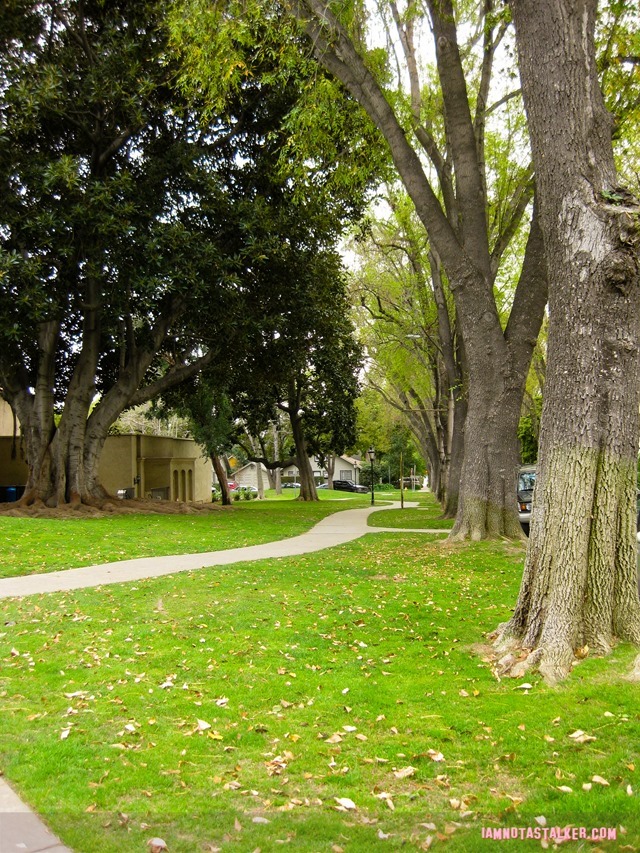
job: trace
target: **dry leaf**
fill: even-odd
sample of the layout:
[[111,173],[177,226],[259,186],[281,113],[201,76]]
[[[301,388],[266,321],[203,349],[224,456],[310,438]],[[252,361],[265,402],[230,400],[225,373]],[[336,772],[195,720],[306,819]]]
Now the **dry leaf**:
[[597,740],[595,736],[588,735],[588,734],[581,730],[577,730],[568,736],[578,743],[583,743]]
[[203,732],[211,728],[211,724],[203,720],[199,719],[197,719],[197,730]]
[[573,789],[568,786],[562,785],[564,786],[557,786],[557,789],[562,792],[567,793],[572,793]]
[[524,683],[520,685],[519,685],[514,689],[518,689],[527,690],[533,689],[533,685],[532,685],[528,683]]
[[582,789],[587,792],[591,790],[592,788],[592,783],[585,783],[582,785]]
[[627,785],[626,789],[626,793],[630,796],[633,796],[633,789],[631,785]]
[[598,775],[594,775],[591,781],[601,785],[604,786],[609,786],[609,782],[602,777]]
[[270,821],[269,820],[265,818],[260,816],[257,816],[252,819],[252,823],[257,824],[265,825],[270,823]]
[[432,761],[436,762],[440,762],[446,760],[441,752],[432,749],[428,749],[427,753]]
[[334,798],[339,805],[342,809],[347,810],[354,810],[357,808],[354,802],[350,799],[345,797],[346,798]]
[[336,733],[335,733],[325,740],[326,743],[333,744],[337,744],[341,742],[342,742],[342,738],[340,734]]
[[394,771],[394,776],[398,779],[402,779],[407,778],[414,775],[416,771],[416,767],[409,766],[408,767],[402,768],[398,770]]
[[534,818],[536,822],[539,825],[543,827],[547,825],[547,820],[545,816],[541,815]]
[[234,828],[236,832],[241,832],[242,830],[242,826],[239,821],[236,817],[234,823]]

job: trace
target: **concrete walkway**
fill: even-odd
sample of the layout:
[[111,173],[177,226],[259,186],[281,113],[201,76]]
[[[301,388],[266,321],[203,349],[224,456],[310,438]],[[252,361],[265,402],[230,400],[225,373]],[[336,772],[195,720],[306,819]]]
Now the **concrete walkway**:
[[[448,530],[408,529],[369,527],[366,522],[370,514],[379,510],[400,508],[400,502],[361,509],[339,511],[325,518],[306,533],[285,540],[223,551],[173,556],[141,558],[17,578],[0,579],[0,598],[17,597],[65,591],[139,580],[209,567],[254,560],[296,556],[321,550],[352,541],[366,534],[386,532],[446,534]],[[37,816],[19,798],[6,782],[0,776],[0,853],[74,853],[58,840]],[[405,502],[405,507],[410,508],[417,504]]]
[[[22,577],[0,579],[0,598],[16,597],[94,587],[115,583],[129,582],[203,568],[261,559],[296,556],[321,550],[352,541],[368,533],[388,532],[444,534],[447,530],[407,529],[369,527],[366,522],[370,514],[381,510],[401,508],[399,501],[386,505],[339,511],[323,519],[308,532],[291,538],[269,543],[219,551],[194,554],[140,558]],[[412,508],[417,504],[405,502],[405,507]]]

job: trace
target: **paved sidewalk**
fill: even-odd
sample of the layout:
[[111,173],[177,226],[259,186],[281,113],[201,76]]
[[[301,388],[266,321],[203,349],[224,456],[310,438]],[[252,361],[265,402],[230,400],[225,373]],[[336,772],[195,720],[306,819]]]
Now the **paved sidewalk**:
[[49,853],[73,853],[70,849],[64,846],[43,823],[19,798],[6,782],[0,777],[0,853],[40,853],[45,850]]
[[[401,507],[399,502],[361,509],[339,511],[322,520],[308,532],[292,538],[265,544],[214,552],[173,556],[141,558],[17,578],[0,579],[0,598],[16,597],[86,588],[131,581],[245,561],[302,555],[349,542],[369,533],[428,533],[445,534],[447,530],[406,529],[371,527],[366,524],[371,512]],[[0,776],[0,853],[71,853],[21,800]],[[410,508],[417,504],[405,502],[405,507]]]
[[[221,551],[182,555],[140,558],[22,577],[0,579],[0,598],[15,597],[101,586],[114,583],[129,582],[203,568],[261,559],[296,556],[321,550],[355,540],[368,533],[392,532],[405,533],[448,533],[446,530],[377,528],[367,526],[367,519],[372,512],[400,507],[399,501],[390,504],[359,509],[339,511],[323,519],[308,532],[291,538],[263,544]],[[417,504],[405,502],[405,507],[410,508]]]

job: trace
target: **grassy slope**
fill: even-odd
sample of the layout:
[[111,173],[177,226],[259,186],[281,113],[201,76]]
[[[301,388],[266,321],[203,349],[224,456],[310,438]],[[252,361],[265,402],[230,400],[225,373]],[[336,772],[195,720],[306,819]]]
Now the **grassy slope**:
[[[471,651],[487,631],[506,618],[517,594],[524,550],[504,544],[445,545],[426,536],[379,534],[318,555],[199,571],[125,586],[0,603],[4,627],[0,632],[0,768],[77,852],[140,850],[151,835],[164,837],[172,853],[217,848],[240,851],[293,849],[297,851],[427,849],[478,851],[492,844],[481,839],[481,827],[535,827],[542,816],[549,826],[625,826],[628,836],[598,849],[615,850],[640,838],[635,761],[640,734],[637,687],[623,679],[634,653],[622,646],[607,661],[589,660],[579,664],[568,683],[552,691],[530,677],[531,691],[519,689],[520,682],[496,681],[482,652]],[[540,842],[502,841],[503,850],[538,849]],[[597,739],[580,743],[568,736],[579,728]],[[340,812],[336,797],[352,799],[358,809]],[[596,775],[609,782],[582,789]],[[198,732],[198,719],[212,727]]]

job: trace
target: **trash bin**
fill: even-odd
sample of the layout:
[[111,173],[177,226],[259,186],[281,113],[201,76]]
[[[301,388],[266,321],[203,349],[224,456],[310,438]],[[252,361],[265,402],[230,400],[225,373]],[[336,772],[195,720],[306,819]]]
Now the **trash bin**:
[[6,502],[13,502],[17,501],[18,497],[17,492],[17,487],[13,486],[8,486],[10,487],[6,487],[6,499],[5,497]]

